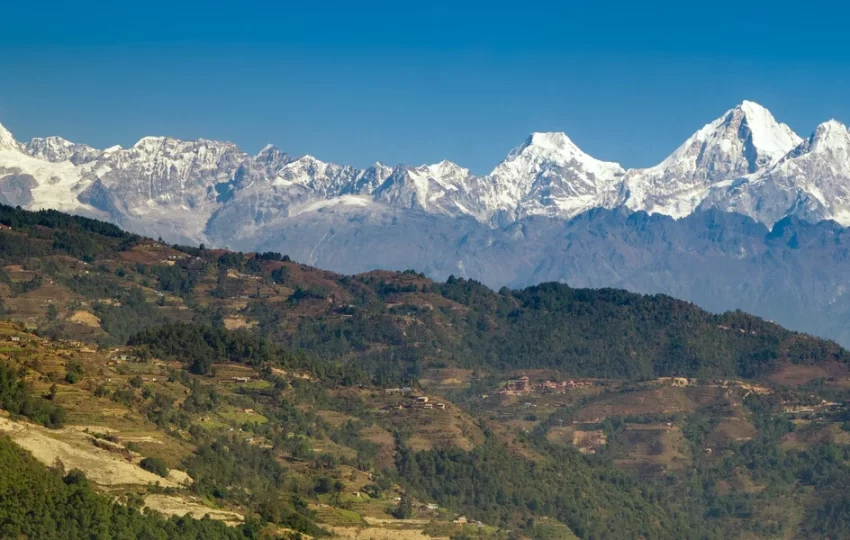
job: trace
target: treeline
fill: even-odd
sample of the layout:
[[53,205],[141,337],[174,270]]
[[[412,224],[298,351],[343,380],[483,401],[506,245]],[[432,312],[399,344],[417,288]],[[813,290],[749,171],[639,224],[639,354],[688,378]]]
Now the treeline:
[[[456,366],[501,371],[541,368],[554,369],[575,376],[644,380],[662,376],[683,376],[697,378],[733,377],[756,378],[772,372],[785,362],[805,364],[833,361],[848,364],[850,354],[835,343],[788,331],[775,324],[741,312],[710,314],[693,304],[662,295],[642,295],[614,289],[574,289],[564,284],[550,283],[515,291],[503,289],[497,293],[474,281],[452,278],[443,284],[417,285],[409,282],[408,274],[398,274],[399,284],[369,276],[339,277],[337,281],[351,296],[351,305],[291,321],[276,303],[252,302],[245,312],[264,334],[294,349],[307,351],[327,360],[346,359],[377,379],[415,381],[425,366]],[[416,298],[412,304],[399,303],[397,295],[388,309],[385,296],[404,294],[436,295],[462,305],[466,310],[440,301]],[[439,307],[420,308],[423,301]],[[298,283],[287,282],[287,286],[297,288]],[[401,319],[416,321],[407,325]]]
[[139,238],[138,236],[127,232],[116,226],[107,222],[60,212],[55,210],[49,210],[29,211],[16,207],[0,204],[0,223],[16,229],[31,229],[35,227],[43,227],[51,229],[59,229],[70,232],[77,231],[82,231],[108,237],[126,239]]
[[850,358],[846,351],[834,343],[794,333],[753,316],[738,311],[715,316],[691,304],[663,295],[641,295],[614,289],[573,289],[564,284],[548,283],[518,291],[502,290],[498,295],[481,285],[467,280],[451,280],[434,288],[442,295],[472,308],[466,316],[466,330],[462,335],[466,351],[455,356],[468,366],[496,364],[504,369],[531,368],[553,368],[583,376],[643,379],[669,375],[696,377],[736,376],[757,378],[776,368],[779,362],[808,363],[833,360],[847,364]]
[[109,253],[128,249],[140,241],[141,237],[124,231],[115,225],[106,222],[78,216],[74,216],[53,210],[44,210],[33,212],[23,210],[19,207],[0,205],[0,223],[41,242],[23,242],[7,235],[0,235],[0,254],[10,256],[39,256],[61,252],[88,262]]
[[73,470],[66,474],[58,470],[49,470],[5,436],[0,437],[0,538],[27,538],[43,540],[92,539],[126,539],[171,540],[184,539],[203,540],[260,538],[259,524],[251,523],[234,528],[209,519],[198,520],[186,517],[166,519],[155,514],[143,513],[133,505],[122,505],[94,491],[81,471]]
[[200,375],[208,374],[215,362],[230,362],[250,365],[255,368],[276,367],[308,371],[325,384],[350,386],[354,384],[371,382],[369,374],[353,365],[318,360],[305,354],[294,353],[246,330],[231,330],[187,323],[174,323],[146,330],[136,334],[128,340],[128,345],[145,347],[155,356],[178,360],[184,363],[192,373]]

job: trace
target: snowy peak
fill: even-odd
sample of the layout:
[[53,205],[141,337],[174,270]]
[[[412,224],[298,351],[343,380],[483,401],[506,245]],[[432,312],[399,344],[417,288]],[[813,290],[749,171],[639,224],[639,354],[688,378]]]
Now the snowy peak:
[[610,206],[614,192],[626,172],[619,164],[595,159],[581,150],[566,134],[559,132],[537,132],[532,134],[486,177],[475,184],[469,199],[482,207],[482,212],[490,216],[509,216],[514,219],[529,215],[541,215],[568,218],[596,206]]
[[142,138],[128,150],[145,155],[162,155],[173,157],[183,154],[194,154],[201,155],[211,153],[220,154],[229,151],[233,151],[243,154],[234,143],[204,139],[186,140],[163,136],[148,136]]
[[54,204],[55,200],[75,206],[87,205],[120,222],[154,223],[163,230],[180,229],[187,238],[201,238],[209,221],[217,214],[219,226],[274,222],[304,209],[323,208],[340,199],[451,216],[468,216],[497,227],[532,215],[568,219],[593,208],[624,208],[684,217],[700,208],[718,208],[745,214],[770,225],[790,214],[809,220],[831,218],[850,225],[850,132],[838,121],[824,122],[805,142],[757,102],[744,101],[694,133],[663,162],[651,168],[625,171],[618,163],[599,160],[586,153],[563,132],[533,132],[487,175],[478,176],[450,160],[418,166],[388,166],[379,162],[363,170],[326,162],[309,155],[295,159],[270,144],[252,157],[231,143],[208,140],[182,140],[170,137],[144,137],[127,150],[116,147],[101,151],[57,137],[38,138],[22,146],[0,125],[0,180],[21,172],[31,176],[36,184],[30,206]]
[[264,172],[267,177],[275,177],[283,167],[291,161],[291,158],[284,152],[269,143],[253,158],[254,163]]
[[449,215],[471,214],[468,209],[458,204],[473,177],[469,170],[447,160],[435,164],[413,167],[397,166],[383,183],[376,187],[372,194],[378,200],[394,206],[406,208],[415,208],[434,213]]
[[254,157],[255,161],[267,163],[278,162],[284,159],[289,161],[288,153],[287,154],[271,144],[266,144]]
[[312,189],[323,197],[332,197],[342,194],[346,186],[352,182],[358,173],[357,169],[347,166],[343,166],[327,163],[309,155],[305,155],[284,165],[279,171],[272,184],[279,187],[301,186]]
[[740,110],[743,115],[742,123],[749,129],[753,146],[761,156],[771,163],[780,159],[800,143],[802,139],[785,124],[778,122],[768,110],[760,105],[750,101],[745,101],[732,111]]
[[619,164],[595,159],[584,152],[569,139],[566,134],[558,132],[547,132],[545,133],[532,133],[526,140],[524,144],[511,151],[505,160],[494,169],[490,176],[498,183],[512,180],[522,189],[523,184],[529,184],[544,177],[552,178],[562,174],[573,180],[592,183],[606,183],[616,176],[625,172]]
[[527,151],[540,155],[546,154],[551,155],[568,154],[572,155],[582,152],[571,140],[564,132],[532,132],[526,139],[523,144],[511,151],[507,159],[511,159]]
[[417,172],[421,172],[439,181],[449,181],[446,183],[455,183],[454,180],[464,179],[470,175],[469,170],[460,166],[452,161],[444,160],[436,164],[430,165],[424,165],[415,169]]
[[788,216],[795,216],[806,221],[815,222],[830,219],[845,225],[850,225],[850,135],[845,125],[833,120],[819,125],[809,139],[803,142],[773,165],[745,178],[729,187],[714,189],[702,205],[744,214],[764,223],[771,225]]
[[732,176],[749,174],[776,162],[797,146],[803,140],[786,125],[778,122],[768,110],[755,102],[746,101],[728,111],[724,115],[700,129],[658,166],[651,168],[655,170],[670,170],[677,173],[710,181],[718,181]]
[[843,152],[845,159],[850,148],[850,132],[846,126],[836,120],[830,120],[819,125],[807,142],[807,151],[815,153],[828,153]]
[[759,173],[771,167],[800,144],[801,140],[787,125],[778,122],[768,110],[754,102],[744,101],[695,133],[659,165],[647,169],[630,171],[624,186],[625,204],[629,209],[664,214],[679,218],[694,212],[709,196],[718,197],[714,192],[730,185],[738,179]]
[[10,131],[0,124],[0,149],[13,149],[18,150],[20,146],[19,144]]
[[564,132],[534,132],[526,139],[524,143],[510,152],[505,161],[508,162],[523,159],[527,162],[533,162],[550,161],[562,164],[573,161],[589,166],[594,169],[609,167],[619,168],[619,164],[600,161],[583,152]]
[[356,174],[354,181],[345,190],[345,194],[362,194],[367,195],[371,194],[389,178],[393,172],[393,168],[384,164],[380,161]]
[[35,138],[25,145],[26,151],[32,156],[36,158],[55,163],[65,161],[71,161],[73,164],[78,165],[90,162],[96,159],[102,152],[85,144],[77,144],[60,137],[53,136],[44,138]]

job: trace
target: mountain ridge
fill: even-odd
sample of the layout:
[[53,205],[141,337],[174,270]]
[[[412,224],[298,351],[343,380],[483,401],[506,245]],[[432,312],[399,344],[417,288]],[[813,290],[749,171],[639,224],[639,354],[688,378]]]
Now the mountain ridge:
[[[416,166],[376,164],[365,169],[325,162],[309,155],[293,158],[269,144],[253,157],[232,143],[205,139],[186,141],[169,137],[143,137],[130,148],[112,147],[103,151],[55,137],[38,138],[22,145],[4,128],[0,129],[0,168],[19,169],[46,194],[26,207],[43,208],[63,198],[63,209],[111,220],[148,235],[161,231],[136,229],[140,220],[173,221],[181,238],[218,243],[223,240],[204,236],[216,210],[245,202],[249,211],[254,205],[239,198],[245,188],[261,184],[270,202],[258,220],[261,224],[271,214],[285,217],[292,207],[350,195],[368,197],[373,203],[455,217],[467,215],[494,228],[535,214],[566,220],[593,208],[623,207],[682,218],[701,208],[714,207],[747,215],[770,226],[788,214],[798,214],[808,221],[833,219],[844,225],[850,224],[850,199],[843,186],[850,178],[850,160],[847,127],[836,121],[825,122],[805,141],[763,107],[746,100],[698,130],[658,165],[641,169],[625,169],[617,163],[601,161],[583,152],[564,132],[533,132],[487,175],[475,175],[460,165],[445,161],[436,164]],[[57,177],[69,185],[71,193],[51,196],[49,186]],[[111,192],[121,205],[103,203],[108,197],[93,197],[85,190],[96,184],[95,190]],[[21,156],[41,161],[44,166],[20,166]],[[801,176],[822,175],[816,182],[802,180]],[[191,220],[180,214],[191,209]]]
[[57,137],[18,143],[6,129],[0,129],[0,203],[31,209],[50,208],[109,221],[131,231],[177,243],[233,248],[243,251],[277,251],[338,272],[355,273],[378,268],[400,270],[412,267],[440,280],[455,275],[477,279],[494,288],[558,281],[581,286],[617,286],[644,293],[668,293],[717,311],[740,308],[795,328],[850,344],[850,333],[839,323],[850,315],[850,259],[844,226],[850,223],[850,134],[841,122],[825,121],[803,140],[756,103],[744,102],[699,129],[658,166],[633,170],[588,156],[564,133],[532,133],[487,175],[477,175],[449,161],[415,167],[377,163],[365,169],[324,162],[312,156],[291,156],[270,144],[252,156],[230,142],[147,137],[128,148],[93,149]]

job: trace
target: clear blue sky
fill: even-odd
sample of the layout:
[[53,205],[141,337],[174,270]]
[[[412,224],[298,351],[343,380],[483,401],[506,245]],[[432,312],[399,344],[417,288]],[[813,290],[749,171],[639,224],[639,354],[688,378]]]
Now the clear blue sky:
[[798,3],[705,1],[659,3],[627,2],[445,2],[441,0],[410,2],[228,2],[214,1],[56,2],[48,0],[5,4],[0,32],[0,121],[20,139],[53,134],[100,147],[132,144],[144,134],[232,140],[253,154],[269,141],[292,154],[309,153],[325,160],[361,166],[374,162],[419,164],[448,158],[481,173],[489,170],[532,131],[563,130],[589,154],[631,166],[647,166],[661,160],[692,132],[745,98],[760,102],[804,137],[820,122],[833,117],[850,124],[850,52],[846,26],[850,10],[837,2]]

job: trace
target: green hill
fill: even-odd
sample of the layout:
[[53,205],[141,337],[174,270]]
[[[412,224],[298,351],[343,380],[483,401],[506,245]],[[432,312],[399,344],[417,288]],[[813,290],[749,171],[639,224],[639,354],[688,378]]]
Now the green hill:
[[[302,265],[278,253],[247,254],[166,244],[126,233],[109,224],[50,211],[32,213],[0,205],[0,296],[3,320],[0,329],[0,405],[11,416],[0,424],[16,443],[32,451],[39,464],[2,439],[0,469],[14,479],[3,490],[43,488],[53,495],[31,515],[9,514],[9,535],[49,538],[60,520],[80,520],[79,536],[145,529],[150,538],[226,534],[342,536],[380,529],[420,535],[437,530],[442,538],[532,538],[574,534],[580,538],[708,538],[843,537],[849,528],[842,486],[850,484],[850,371],[847,352],[833,343],[790,331],[743,313],[712,314],[667,296],[644,296],[617,290],[585,290],[552,283],[515,291],[493,291],[473,281],[453,278],[438,284],[413,271],[343,276]],[[181,506],[246,521],[238,530],[200,521],[144,515],[133,510],[140,502],[169,514]],[[50,465],[61,450],[90,476],[85,482]],[[98,473],[104,459],[126,478],[117,483]],[[508,380],[526,374],[527,386],[506,392]],[[42,425],[22,428],[24,419]]]
[[786,364],[847,363],[848,353],[833,343],[792,332],[744,313],[710,314],[693,305],[664,296],[644,296],[616,290],[577,290],[563,284],[545,284],[523,290],[494,292],[475,282],[452,278],[440,285],[413,272],[395,273],[378,271],[358,276],[342,276],[304,266],[276,253],[248,254],[165,245],[122,232],[113,225],[50,211],[34,213],[1,207],[0,222],[12,228],[0,231],[0,299],[6,316],[35,325],[45,336],[78,337],[104,344],[121,344],[142,329],[182,321],[220,328],[247,329],[292,350],[304,351],[314,358],[349,363],[367,378],[398,382],[417,378],[427,366],[452,366],[498,370],[550,368],[578,376],[646,379],[661,376],[718,377],[761,377]]

